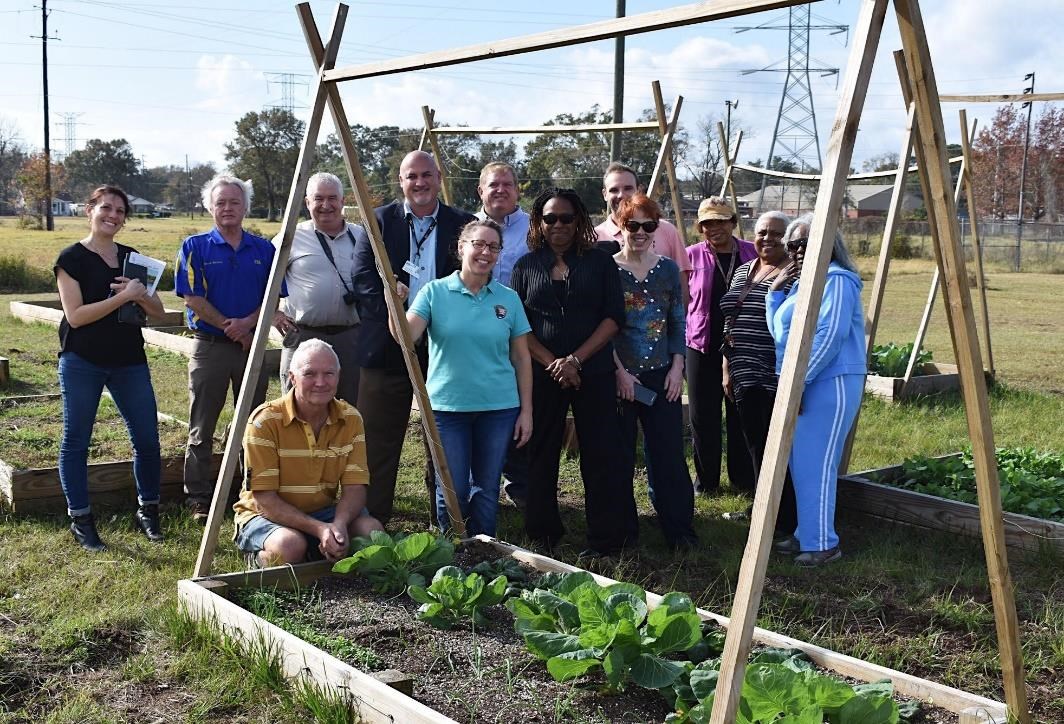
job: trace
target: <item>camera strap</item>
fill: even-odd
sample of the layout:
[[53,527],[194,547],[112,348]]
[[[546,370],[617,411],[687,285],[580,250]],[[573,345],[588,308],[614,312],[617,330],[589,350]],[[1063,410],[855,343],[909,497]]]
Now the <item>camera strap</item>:
[[[337,266],[331,249],[323,233],[315,229],[315,234],[320,243],[324,253],[336,272],[344,288],[346,293],[350,293],[352,290],[344,279]],[[347,227],[346,232],[354,246],[356,242],[349,227]]]

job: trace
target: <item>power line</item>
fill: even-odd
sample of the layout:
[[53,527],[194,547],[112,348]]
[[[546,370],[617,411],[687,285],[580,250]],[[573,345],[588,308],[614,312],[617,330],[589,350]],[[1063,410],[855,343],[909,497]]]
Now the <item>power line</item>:
[[76,126],[79,125],[77,119],[84,113],[76,112],[64,112],[56,114],[61,117],[61,122],[55,125],[62,128],[64,132],[64,151],[61,158],[56,159],[58,163],[63,160],[76,150]]

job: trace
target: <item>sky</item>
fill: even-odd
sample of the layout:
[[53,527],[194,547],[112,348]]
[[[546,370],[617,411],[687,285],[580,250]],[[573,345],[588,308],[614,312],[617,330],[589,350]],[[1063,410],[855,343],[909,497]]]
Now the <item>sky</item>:
[[[271,0],[49,0],[48,45],[52,149],[61,153],[68,147],[63,114],[74,114],[74,149],[90,138],[126,138],[146,166],[208,162],[224,167],[225,143],[232,139],[236,120],[248,111],[282,103],[281,74],[298,74],[292,87],[297,117],[308,119],[313,70],[291,1]],[[421,127],[421,105],[433,106],[441,123],[495,126],[541,124],[560,113],[582,113],[595,104],[613,108],[613,40],[475,63],[342,83],[341,91],[351,123]],[[700,119],[724,117],[726,99],[735,102],[731,123],[746,130],[738,160],[747,162],[768,156],[786,72],[741,73],[752,68],[787,68],[787,9],[627,37],[624,120],[632,120],[652,105],[651,80],[659,80],[667,102],[683,94],[681,124],[694,133]],[[1053,69],[1064,67],[1064,47],[1058,35],[1064,24],[1064,0],[927,0],[922,7],[940,93],[1020,93],[1027,73],[1036,72],[1036,92],[1060,91]],[[474,0],[352,0],[338,63],[343,66],[513,37],[612,18],[616,0],[509,2]],[[24,146],[43,146],[41,40],[41,0],[0,0],[0,63],[8,80],[0,85],[0,125],[13,128]],[[891,53],[900,46],[893,10],[888,12],[851,165],[859,168],[863,159],[900,149],[905,116]],[[811,31],[810,67],[841,69],[839,75],[812,74],[812,86],[821,152],[825,152],[849,56],[859,4],[856,0],[828,0],[812,4],[813,25],[849,25],[849,32]],[[310,3],[322,34],[326,36],[336,4],[317,0]],[[627,14],[634,15],[675,5],[664,0],[627,0]],[[957,104],[943,106],[948,141],[959,141]],[[990,121],[994,105],[968,105],[968,120]],[[761,24],[778,28],[740,31]],[[333,129],[326,119],[320,139]]]

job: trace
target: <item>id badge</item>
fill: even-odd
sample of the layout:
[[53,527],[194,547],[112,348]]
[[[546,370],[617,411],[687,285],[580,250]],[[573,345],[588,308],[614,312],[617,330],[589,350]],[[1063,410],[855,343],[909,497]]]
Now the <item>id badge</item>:
[[402,268],[409,276],[416,279],[420,278],[421,271],[420,267],[410,260],[407,260],[404,264]]

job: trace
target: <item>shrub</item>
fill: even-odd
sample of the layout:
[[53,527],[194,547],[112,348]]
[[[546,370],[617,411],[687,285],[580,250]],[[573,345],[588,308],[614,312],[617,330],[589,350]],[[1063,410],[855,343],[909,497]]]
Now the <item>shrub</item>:
[[55,289],[55,283],[53,277],[47,271],[29,266],[25,259],[9,256],[0,256],[0,291],[9,293],[14,292],[25,292],[29,293],[51,291]]

